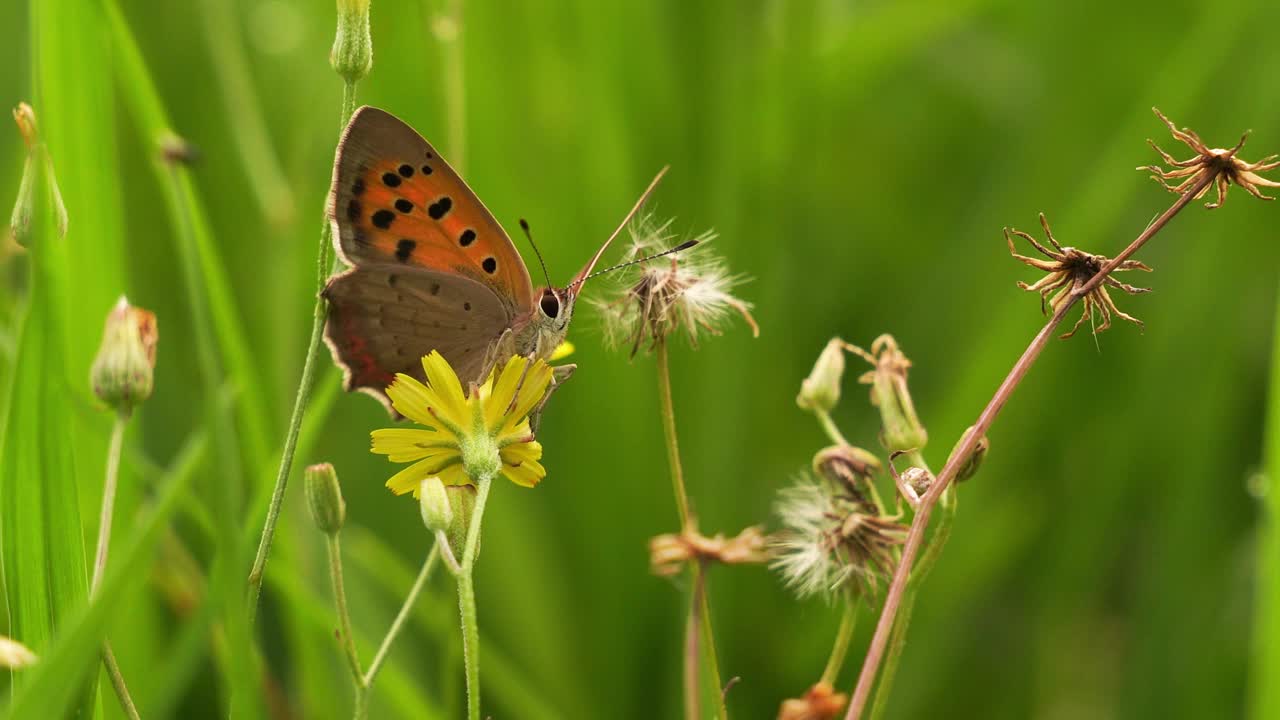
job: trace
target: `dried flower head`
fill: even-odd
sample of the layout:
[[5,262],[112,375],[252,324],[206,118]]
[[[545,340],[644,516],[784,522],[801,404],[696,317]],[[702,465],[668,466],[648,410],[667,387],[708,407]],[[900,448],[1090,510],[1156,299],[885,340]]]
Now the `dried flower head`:
[[[1049,274],[1032,285],[1019,281],[1018,287],[1031,292],[1038,292],[1042,298],[1042,312],[1048,313],[1050,307],[1055,313],[1069,301],[1074,292],[1089,282],[1110,261],[1105,256],[1087,253],[1074,248],[1061,246],[1054,237],[1045,216],[1041,212],[1040,222],[1049,241],[1056,250],[1050,250],[1025,232],[1005,228],[1005,235],[1011,255],[1023,263]],[[1082,298],[1083,310],[1081,317],[1070,331],[1060,336],[1065,339],[1073,336],[1087,317],[1092,322],[1096,311],[1102,316],[1102,323],[1094,328],[1094,334],[1110,328],[1113,314],[1142,328],[1142,321],[1121,311],[1116,305],[1107,290],[1108,286],[1133,294],[1149,292],[1151,288],[1141,288],[1126,284],[1109,275]],[[1017,254],[1012,235],[1023,238],[1049,260],[1042,260]],[[1140,270],[1151,272],[1152,268],[1137,260],[1124,260],[1115,271]]]
[[821,450],[813,457],[812,468],[814,473],[824,479],[834,487],[839,488],[850,501],[860,504],[866,512],[873,512],[878,507],[871,478],[881,470],[881,462],[875,455],[861,448],[847,445],[834,445]]
[[804,474],[794,485],[780,491],[776,511],[786,529],[775,537],[773,545],[775,558],[771,566],[779,572],[787,586],[803,597],[819,594],[832,594],[844,587],[869,594],[877,592],[879,580],[891,573],[895,565],[897,549],[905,540],[908,529],[895,518],[868,511],[866,504]]
[[[637,263],[619,273],[623,289],[611,298],[594,302],[604,316],[607,336],[613,344],[630,345],[633,356],[646,341],[652,347],[677,330],[682,330],[695,347],[700,332],[718,335],[727,319],[735,313],[742,315],[757,337],[759,329],[750,313],[750,304],[734,296],[730,291],[747,280],[744,276],[730,273],[723,261],[704,247],[716,236],[710,231],[697,236],[698,246],[668,259]],[[671,221],[658,225],[649,214],[639,217],[627,227],[632,241],[624,261],[638,260],[654,255],[672,246],[676,236],[670,232]]]
[[918,417],[908,385],[908,372],[912,364],[901,350],[892,335],[884,334],[874,339],[869,351],[849,344],[848,349],[870,363],[875,368],[860,376],[858,382],[872,386],[870,396],[872,404],[879,408],[882,420],[884,445],[891,451],[912,450],[922,449],[928,441],[928,434]]
[[730,564],[750,564],[766,562],[769,558],[767,539],[760,527],[752,526],[743,530],[735,537],[727,538],[722,534],[717,534],[713,537],[702,536],[694,527],[679,534],[666,534],[655,537],[649,543],[650,550],[651,572],[662,577],[669,577],[678,574],[686,562],[692,559]]
[[[1196,155],[1188,160],[1178,161],[1149,139],[1149,144],[1172,169],[1167,170],[1155,165],[1136,168],[1153,173],[1151,177],[1174,194],[1185,194],[1197,186],[1196,199],[1203,197],[1212,185],[1217,189],[1216,201],[1205,204],[1210,210],[1220,207],[1225,200],[1229,185],[1236,184],[1258,198],[1270,201],[1275,198],[1262,194],[1257,186],[1280,187],[1280,183],[1261,177],[1255,173],[1280,167],[1280,155],[1272,155],[1252,164],[1236,156],[1245,143],[1249,133],[1244,133],[1236,145],[1228,149],[1210,148],[1190,129],[1180,129],[1156,108],[1151,109],[1167,126],[1174,138],[1188,146]],[[1175,185],[1171,181],[1182,181]]]
[[831,685],[825,682],[818,682],[809,688],[803,697],[784,700],[779,709],[778,720],[833,720],[839,717],[847,702],[847,694],[835,692]]

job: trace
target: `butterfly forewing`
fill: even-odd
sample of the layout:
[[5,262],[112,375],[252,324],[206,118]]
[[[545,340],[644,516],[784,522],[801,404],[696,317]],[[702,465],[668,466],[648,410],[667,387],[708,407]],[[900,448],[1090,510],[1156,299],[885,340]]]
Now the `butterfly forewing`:
[[355,113],[339,145],[330,200],[330,213],[340,254],[347,263],[358,267],[372,262],[460,274],[491,288],[497,298],[511,307],[511,315],[527,313],[533,306],[533,289],[527,269],[507,234],[457,174],[416,131],[387,112],[365,106]]
[[364,390],[386,402],[384,390],[399,372],[424,380],[421,358],[435,349],[441,353],[464,382],[480,380],[489,350],[511,324],[512,317],[506,303],[486,285],[457,274],[420,268],[410,269],[391,264],[380,263],[358,266],[331,279],[324,293],[330,307],[324,337],[339,364],[345,369],[344,387],[348,390]]

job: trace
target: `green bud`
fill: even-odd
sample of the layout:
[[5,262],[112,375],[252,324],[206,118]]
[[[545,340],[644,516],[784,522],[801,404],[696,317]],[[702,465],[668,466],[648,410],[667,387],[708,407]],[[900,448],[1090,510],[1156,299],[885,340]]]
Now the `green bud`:
[[[470,484],[463,485],[453,485],[445,487],[452,516],[446,532],[450,548],[455,558],[461,560],[464,556],[467,536],[475,505],[477,493],[477,486]],[[479,545],[477,544],[477,557],[479,550]]]
[[369,13],[370,0],[337,0],[337,28],[335,40],[330,57],[331,67],[349,83],[355,83],[367,75],[372,66],[372,43],[370,30]]
[[17,196],[10,220],[10,235],[20,245],[27,246],[29,239],[36,199],[35,192],[41,181],[45,182],[59,237],[65,237],[67,229],[67,212],[57,183],[51,158],[39,138],[34,112],[30,105],[24,102],[12,111],[27,150]]
[[91,369],[91,384],[93,391],[98,398],[119,412],[127,413],[150,396],[153,388],[153,376],[158,335],[155,315],[149,311],[131,306],[123,295],[106,318],[102,343]]
[[318,529],[329,535],[334,535],[342,528],[345,518],[345,504],[336,473],[332,465],[328,463],[321,463],[307,467],[304,476],[307,500],[312,517]]
[[[955,482],[962,482],[974,476],[982,464],[989,449],[989,439],[984,435],[977,443],[971,453],[957,471],[955,477]],[[952,456],[956,453],[972,432],[974,428],[970,426],[957,442],[952,451]]]
[[421,482],[419,494],[420,510],[425,527],[432,532],[441,531],[447,531],[451,523],[453,515],[447,490],[439,477],[433,476],[425,479]]
[[832,338],[821,353],[809,376],[802,381],[802,387],[796,399],[797,405],[805,410],[828,412],[838,404],[840,397],[840,386],[845,366],[844,351],[844,342],[838,338]]

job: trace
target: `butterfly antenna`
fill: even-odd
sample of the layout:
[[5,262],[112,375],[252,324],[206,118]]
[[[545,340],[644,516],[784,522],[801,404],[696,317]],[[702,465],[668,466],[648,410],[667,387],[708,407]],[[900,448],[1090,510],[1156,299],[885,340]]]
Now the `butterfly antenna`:
[[532,237],[530,227],[527,221],[523,218],[520,218],[519,223],[529,243],[534,250],[544,273],[544,277],[547,283],[546,287],[552,287],[545,261]]
[[571,283],[568,288],[576,288],[587,280],[604,274],[680,252],[691,248],[701,243],[701,240],[695,238],[684,242],[677,246],[654,254],[637,258],[594,272]]
[[621,233],[641,209],[669,169],[669,165],[663,167],[653,179],[632,208],[613,232],[601,246],[595,254],[570,285],[570,287],[578,285],[590,276],[595,266],[616,237]]

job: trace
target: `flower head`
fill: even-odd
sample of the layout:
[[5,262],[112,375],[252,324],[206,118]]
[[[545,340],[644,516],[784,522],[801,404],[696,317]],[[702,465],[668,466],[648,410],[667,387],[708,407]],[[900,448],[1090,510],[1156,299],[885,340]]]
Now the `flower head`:
[[[633,356],[646,341],[652,346],[681,329],[695,346],[700,333],[718,334],[726,319],[734,313],[740,314],[758,337],[759,329],[750,313],[751,305],[730,293],[734,288],[747,280],[744,276],[731,274],[721,259],[700,247],[715,238],[714,233],[708,232],[698,236],[699,250],[685,252],[667,261],[638,262],[622,274],[623,289],[611,299],[596,302],[605,318],[608,337],[617,344],[630,345]],[[659,225],[649,216],[642,216],[627,227],[632,241],[625,260],[640,260],[660,252],[672,245],[671,220]]]
[[[1038,292],[1042,298],[1042,312],[1048,313],[1049,308],[1056,312],[1069,301],[1074,292],[1089,282],[1110,260],[1104,256],[1087,253],[1074,248],[1061,246],[1053,236],[1046,218],[1042,212],[1040,221],[1047,238],[1056,250],[1050,250],[1025,232],[1005,228],[1005,236],[1012,256],[1023,263],[1048,273],[1045,277],[1032,284],[1017,282],[1018,287],[1031,292]],[[1113,314],[1142,328],[1142,321],[1119,310],[1108,291],[1108,286],[1132,294],[1149,292],[1150,288],[1141,288],[1126,284],[1109,275],[1082,298],[1083,313],[1071,330],[1060,336],[1065,339],[1074,335],[1086,318],[1093,320],[1096,311],[1101,315],[1102,323],[1094,328],[1094,334],[1109,329]],[[1017,254],[1012,235],[1023,238],[1049,260],[1042,260]],[[1115,271],[1140,270],[1151,272],[1152,268],[1136,260],[1124,260]]]
[[436,475],[446,485],[475,484],[479,478],[489,478],[500,472],[517,485],[533,487],[547,474],[539,461],[543,448],[535,440],[527,416],[543,398],[551,378],[551,368],[540,360],[531,363],[523,356],[514,356],[499,370],[496,366],[484,384],[470,387],[465,394],[456,373],[436,350],[422,359],[427,384],[401,373],[386,390],[395,410],[426,428],[388,428],[371,432],[373,453],[387,455],[391,462],[413,463],[390,478],[385,485],[397,494],[412,492],[418,497],[423,479]]
[[784,700],[779,709],[778,720],[833,720],[839,717],[848,699],[846,694],[835,692],[831,685],[825,682],[818,682],[807,690],[803,697]]
[[872,342],[869,352],[851,344],[848,349],[874,366],[858,378],[859,383],[871,385],[870,400],[880,411],[883,429],[883,442],[890,451],[921,450],[928,442],[928,433],[918,417],[908,385],[908,371],[913,365],[897,344],[896,339],[891,334],[883,334]]
[[904,542],[908,529],[892,517],[880,515],[860,497],[854,497],[805,475],[792,486],[780,491],[776,510],[785,528],[774,543],[775,559],[771,566],[780,573],[785,583],[802,597],[818,594],[831,594],[846,586],[867,593],[876,593],[879,580],[893,571],[898,546]]
[[[1252,164],[1237,157],[1249,134],[1243,134],[1236,145],[1228,149],[1210,148],[1190,129],[1180,129],[1156,108],[1152,108],[1155,113],[1167,126],[1174,138],[1188,146],[1196,155],[1187,160],[1178,161],[1151,140],[1147,141],[1172,169],[1165,169],[1154,165],[1137,168],[1152,173],[1152,178],[1175,194],[1184,194],[1204,182],[1196,194],[1195,199],[1203,197],[1212,185],[1216,187],[1216,200],[1205,205],[1210,209],[1220,207],[1225,200],[1229,185],[1236,184],[1258,198],[1270,201],[1275,198],[1262,194],[1257,186],[1280,187],[1280,183],[1261,177],[1258,172],[1280,167],[1280,156],[1272,155]],[[1182,181],[1175,185],[1171,181]]]
[[149,311],[133,306],[122,296],[106,318],[102,343],[91,368],[91,385],[96,397],[126,415],[136,406],[147,399],[152,392],[158,333],[155,315]]

